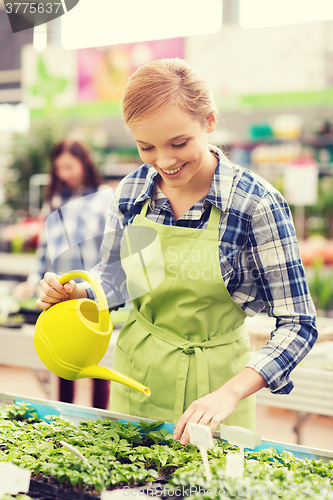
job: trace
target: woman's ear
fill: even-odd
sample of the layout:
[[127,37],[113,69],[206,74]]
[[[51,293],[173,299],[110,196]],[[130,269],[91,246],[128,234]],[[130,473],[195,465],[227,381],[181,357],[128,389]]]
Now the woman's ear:
[[213,113],[208,117],[207,122],[207,133],[210,133],[214,131],[217,123],[217,121],[215,113]]

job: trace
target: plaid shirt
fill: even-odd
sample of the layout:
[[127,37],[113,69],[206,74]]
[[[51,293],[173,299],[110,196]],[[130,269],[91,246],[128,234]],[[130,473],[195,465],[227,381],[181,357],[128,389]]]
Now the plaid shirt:
[[[246,169],[231,163],[218,148],[210,146],[213,153],[220,158],[208,194],[176,221],[169,202],[157,185],[158,173],[149,165],[145,164],[121,181],[117,189],[107,217],[106,234],[101,247],[102,261],[92,271],[103,285],[110,305],[118,306],[127,299],[124,284],[125,276],[119,264],[119,254],[123,229],[132,223],[134,216],[140,212],[145,200],[149,198],[148,218],[159,224],[201,229],[206,229],[210,211],[210,205],[214,205],[221,210],[219,233],[219,254],[221,270],[225,285],[231,297],[249,317],[265,309],[268,315],[276,318],[276,326],[267,345],[253,355],[247,366],[251,367],[263,376],[270,390],[275,393],[286,394],[294,388],[289,374],[311,349],[317,338],[315,312],[301,260],[292,219],[288,206],[281,194],[261,177]],[[88,289],[88,296],[93,297],[92,291]]]

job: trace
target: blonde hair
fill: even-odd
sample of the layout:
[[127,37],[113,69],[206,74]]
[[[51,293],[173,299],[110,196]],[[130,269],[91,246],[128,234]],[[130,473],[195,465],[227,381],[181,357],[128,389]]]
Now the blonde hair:
[[122,100],[122,110],[126,126],[130,128],[135,126],[152,114],[159,111],[169,105],[179,105],[187,112],[203,123],[207,123],[209,116],[217,112],[212,95],[207,83],[198,72],[182,59],[174,58],[153,61],[137,69],[127,83],[124,89]]

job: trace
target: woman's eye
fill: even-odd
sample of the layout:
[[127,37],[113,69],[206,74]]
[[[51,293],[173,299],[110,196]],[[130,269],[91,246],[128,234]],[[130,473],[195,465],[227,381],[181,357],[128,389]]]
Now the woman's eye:
[[[139,146],[140,151],[147,152],[145,151],[150,151],[154,149],[154,146],[144,147],[140,145]],[[185,146],[186,145],[188,141],[184,141],[183,143],[179,144],[172,144],[172,147],[176,148],[180,148]]]

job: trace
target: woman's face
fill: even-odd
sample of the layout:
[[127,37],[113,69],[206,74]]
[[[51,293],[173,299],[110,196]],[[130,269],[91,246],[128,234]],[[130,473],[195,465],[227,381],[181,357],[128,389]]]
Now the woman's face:
[[179,106],[170,106],[147,118],[131,129],[142,161],[149,164],[157,170],[166,184],[170,187],[179,188],[197,186],[205,178],[206,174],[211,173],[216,166],[216,160],[209,150],[207,143],[207,133],[214,130],[216,123],[216,118],[212,114],[206,125],[185,111]]
[[65,152],[58,156],[54,162],[55,172],[57,177],[61,180],[69,187],[74,191],[84,184],[84,179],[85,175],[84,168],[80,160],[68,152]]

